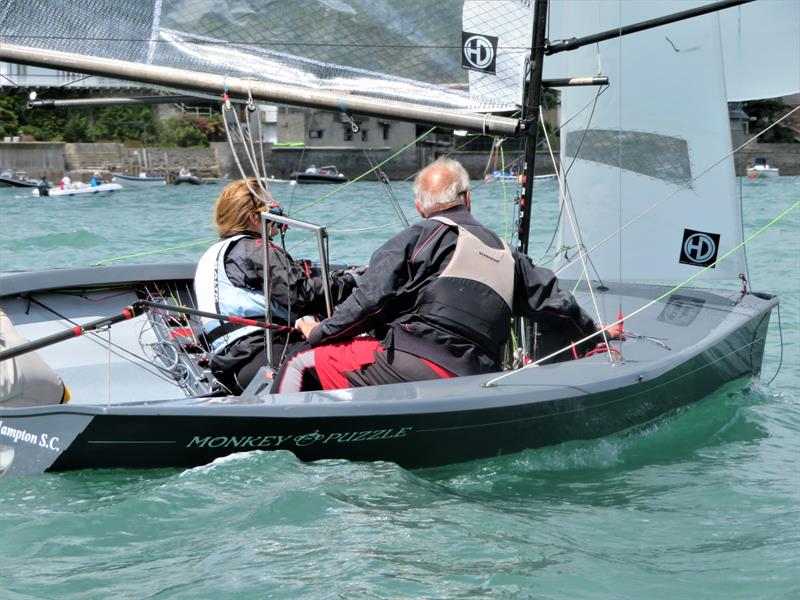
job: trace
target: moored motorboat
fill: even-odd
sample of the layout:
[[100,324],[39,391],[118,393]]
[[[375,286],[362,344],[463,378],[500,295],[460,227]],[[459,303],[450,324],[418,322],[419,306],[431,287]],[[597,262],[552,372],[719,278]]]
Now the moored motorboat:
[[39,186],[41,182],[33,179],[27,178],[23,172],[14,172],[8,169],[2,171],[0,174],[0,187],[35,187]]
[[204,180],[199,177],[195,175],[189,170],[185,168],[182,168],[177,176],[173,179],[172,183],[175,185],[187,184],[192,185],[200,185],[204,183]]
[[123,189],[122,185],[114,182],[98,184],[94,186],[78,182],[62,188],[58,186],[49,188],[39,187],[32,190],[33,195],[39,197],[52,197],[94,195],[99,195],[112,193]]
[[186,184],[193,185],[200,185],[204,183],[202,179],[192,174],[186,175],[179,175],[173,180],[173,184],[176,185]]
[[326,183],[344,183],[350,180],[345,175],[339,172],[336,166],[330,165],[323,167],[318,167],[311,166],[302,171],[291,172],[290,179],[299,183],[311,183],[315,184]]
[[117,183],[124,184],[133,187],[160,187],[166,185],[166,179],[163,177],[155,177],[149,176],[145,173],[141,173],[137,176],[130,176],[117,173],[113,173],[113,181]]
[[768,177],[775,177],[780,175],[779,169],[775,167],[770,167],[765,158],[756,158],[754,165],[747,168],[747,175],[748,179],[756,179]]

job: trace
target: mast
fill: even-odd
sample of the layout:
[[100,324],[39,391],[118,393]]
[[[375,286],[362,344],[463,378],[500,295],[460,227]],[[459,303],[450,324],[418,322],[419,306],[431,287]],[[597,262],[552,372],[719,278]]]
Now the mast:
[[545,54],[546,38],[546,24],[548,5],[548,0],[535,0],[530,66],[531,72],[526,103],[523,109],[522,123],[520,127],[526,136],[524,155],[523,178],[523,188],[520,200],[520,213],[517,249],[522,253],[527,254],[528,248],[536,152],[538,141],[538,125],[542,87],[543,59]]

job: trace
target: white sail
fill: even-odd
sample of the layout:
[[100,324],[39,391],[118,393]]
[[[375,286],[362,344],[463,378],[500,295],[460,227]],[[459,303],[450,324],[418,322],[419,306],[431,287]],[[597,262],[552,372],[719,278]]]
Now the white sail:
[[761,0],[719,12],[728,101],[739,101],[786,96],[800,92],[800,2],[793,0]]
[[[580,235],[599,277],[606,280],[680,282],[737,246],[743,238],[735,183],[718,18],[711,14],[565,53],[569,73],[608,75],[611,86],[598,97],[596,88],[570,88],[562,94],[561,158],[574,206]],[[589,0],[564,6],[562,24],[577,37],[606,30],[675,12],[675,3],[665,0],[610,2]],[[701,277],[734,280],[744,269],[743,253],[739,250]],[[574,249],[568,253],[572,263],[561,257],[557,265],[563,276],[581,277]],[[574,248],[578,247],[565,209],[560,232],[561,244]],[[702,3],[681,3],[682,10]]]

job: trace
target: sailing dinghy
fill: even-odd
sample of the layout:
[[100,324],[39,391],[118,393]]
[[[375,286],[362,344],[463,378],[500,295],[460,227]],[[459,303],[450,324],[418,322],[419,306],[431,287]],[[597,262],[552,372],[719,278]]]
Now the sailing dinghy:
[[[572,75],[601,72],[606,79],[560,80],[564,109],[561,130],[562,249],[557,268],[582,305],[607,324],[623,319],[628,338],[579,360],[568,360],[570,340],[555,340],[534,323],[515,323],[518,345],[504,372],[470,377],[331,391],[270,395],[257,380],[242,396],[213,396],[205,350],[194,336],[193,264],[127,265],[0,274],[0,302],[21,334],[34,341],[71,334],[75,339],[35,347],[72,390],[72,404],[0,409],[0,473],[14,475],[89,468],[191,467],[242,450],[289,450],[302,459],[388,460],[409,468],[442,465],[618,432],[699,400],[730,381],[759,375],[770,314],[779,301],[747,287],[741,225],[735,198],[719,22],[716,5],[692,19],[673,19],[659,29],[621,27],[668,13],[670,2],[621,3],[619,12],[605,10],[603,2],[553,3],[551,33],[565,31],[566,59],[552,63]],[[406,13],[389,1],[320,2],[321,15],[305,14],[301,4],[284,3],[285,19],[255,13],[247,18],[253,41],[263,39],[266,25],[291,22],[317,27],[315,40],[329,40],[338,68],[321,62],[299,27],[276,54],[248,46],[248,32],[226,44],[209,36],[223,31],[228,16],[217,2],[203,18],[177,2],[154,2],[149,13],[132,0],[129,21],[121,31],[128,42],[109,51],[84,42],[81,49],[99,56],[77,55],[64,35],[53,50],[7,43],[0,46],[1,59],[219,94],[418,122],[500,136],[525,136],[526,156],[513,244],[527,252],[540,96],[546,47],[548,3],[464,1],[455,15],[450,4],[409,3]],[[383,44],[365,56],[342,50],[352,41],[340,27],[360,20],[374,35],[379,14],[388,15]],[[17,41],[42,39],[25,25],[34,15],[26,3],[12,1],[6,11]],[[106,331],[77,334],[112,315],[123,315]],[[672,114],[678,90],[695,116]],[[324,227],[317,227],[321,265],[325,267]],[[137,46],[133,41],[139,28],[143,38],[170,43]],[[460,33],[435,29],[461,19],[464,29]],[[618,109],[627,94],[646,107]],[[415,44],[396,44],[403,31],[414,31]],[[523,106],[519,106],[520,74],[527,73]],[[365,67],[374,58],[384,77]],[[613,34],[591,38],[604,24]],[[287,83],[288,75],[295,75],[305,88]],[[461,80],[470,92],[448,85]]]

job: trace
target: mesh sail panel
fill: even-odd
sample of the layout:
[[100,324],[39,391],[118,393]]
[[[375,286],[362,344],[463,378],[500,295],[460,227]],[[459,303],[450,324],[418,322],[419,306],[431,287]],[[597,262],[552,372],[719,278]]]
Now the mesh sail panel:
[[340,91],[381,98],[404,100],[445,108],[495,112],[514,109],[514,102],[498,98],[497,94],[470,95],[467,71],[461,68],[462,0],[402,0],[147,0],[6,0],[0,10],[0,19],[3,24],[2,39],[10,43],[149,64],[184,68],[313,88]]

